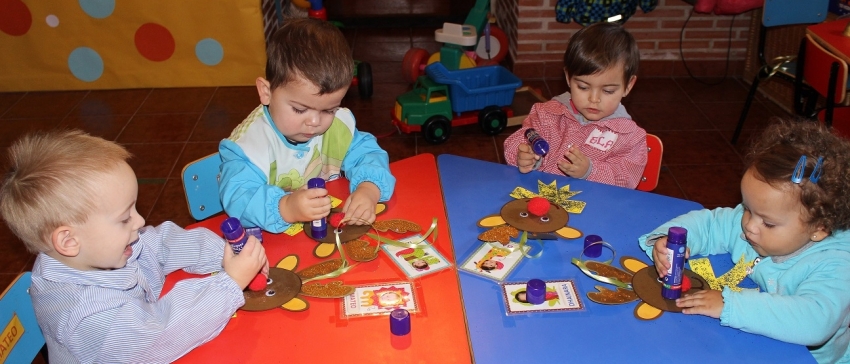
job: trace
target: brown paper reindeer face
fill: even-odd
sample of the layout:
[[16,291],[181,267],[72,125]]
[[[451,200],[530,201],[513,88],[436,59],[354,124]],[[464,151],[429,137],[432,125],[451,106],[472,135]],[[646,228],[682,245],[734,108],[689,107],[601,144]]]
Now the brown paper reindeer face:
[[[504,205],[498,215],[491,215],[480,219],[477,226],[491,229],[479,235],[479,239],[483,241],[497,241],[503,244],[507,244],[511,238],[517,238],[520,231],[526,231],[533,234],[546,233],[551,233],[566,239],[574,239],[583,235],[580,231],[567,225],[569,218],[568,212],[558,205],[550,202],[548,210],[544,213],[534,213],[529,210],[529,202],[533,199],[523,198],[510,201]],[[530,209],[534,211],[538,209]]]

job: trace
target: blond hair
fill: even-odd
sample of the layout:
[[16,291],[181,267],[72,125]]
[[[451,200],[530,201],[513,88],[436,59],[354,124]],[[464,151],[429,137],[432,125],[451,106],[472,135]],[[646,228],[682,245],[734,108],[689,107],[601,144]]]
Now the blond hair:
[[89,135],[80,130],[46,132],[29,134],[16,141],[8,150],[8,171],[0,189],[0,213],[12,232],[21,239],[30,252],[43,252],[52,250],[50,241],[52,232],[62,225],[85,223],[90,214],[97,209],[97,197],[101,192],[98,185],[100,178],[130,158],[130,153],[123,147],[113,142]]

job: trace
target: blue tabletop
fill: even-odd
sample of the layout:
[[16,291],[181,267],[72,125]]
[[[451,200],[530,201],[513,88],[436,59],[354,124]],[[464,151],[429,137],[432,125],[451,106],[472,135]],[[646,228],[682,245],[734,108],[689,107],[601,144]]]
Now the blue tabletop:
[[[675,363],[732,361],[737,362],[815,362],[805,346],[795,345],[721,326],[719,320],[709,317],[666,312],[657,320],[643,321],[635,318],[633,312],[637,302],[618,305],[602,305],[589,301],[585,295],[597,285],[615,288],[585,276],[569,260],[582,254],[582,239],[561,239],[544,243],[541,257],[534,259],[523,259],[505,282],[522,282],[534,278],[546,280],[574,279],[585,306],[584,311],[507,315],[498,282],[458,270],[472,351],[477,363],[548,362],[660,362]],[[651,265],[650,259],[638,248],[637,238],[676,216],[703,207],[695,202],[539,172],[520,174],[515,167],[450,155],[440,155],[437,160],[455,254],[459,266],[482,244],[476,237],[485,230],[476,225],[479,219],[499,212],[502,206],[513,199],[509,194],[517,186],[537,192],[538,180],[548,184],[555,180],[559,188],[569,184],[571,191],[583,191],[571,199],[588,203],[581,214],[571,214],[568,225],[586,234],[600,235],[615,248],[618,256],[633,256]],[[727,270],[721,268],[716,273],[721,274]]]

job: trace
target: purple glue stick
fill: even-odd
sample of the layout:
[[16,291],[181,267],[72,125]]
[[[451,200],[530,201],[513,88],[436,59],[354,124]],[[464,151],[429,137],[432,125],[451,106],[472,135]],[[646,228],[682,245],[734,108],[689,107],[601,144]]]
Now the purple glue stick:
[[542,138],[533,128],[530,128],[525,131],[525,136],[534,153],[542,157],[548,154],[550,147],[547,141]]
[[234,253],[238,254],[244,247],[247,241],[248,236],[238,218],[230,217],[223,221],[220,228],[225,238],[230,245]]
[[[311,222],[311,233],[313,239],[324,239],[327,235],[327,222],[325,217],[320,218]],[[315,177],[308,180],[308,188],[325,188],[325,180],[319,177]]]
[[672,227],[668,229],[667,248],[667,256],[670,266],[662,280],[662,296],[666,299],[677,299],[681,297],[686,247],[687,229],[680,227]]

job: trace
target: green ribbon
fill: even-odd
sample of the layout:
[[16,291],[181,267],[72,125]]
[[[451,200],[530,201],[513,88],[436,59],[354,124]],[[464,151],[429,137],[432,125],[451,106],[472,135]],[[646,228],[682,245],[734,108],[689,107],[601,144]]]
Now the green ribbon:
[[341,245],[341,241],[339,237],[340,233],[339,229],[334,229],[335,241],[338,252],[339,251],[342,262],[339,268],[329,273],[304,280],[302,280],[302,285],[312,281],[330,278],[335,278],[345,273],[349,270],[354,267],[354,265],[350,265],[346,259],[344,250]]
[[[538,253],[533,255],[529,255],[524,248],[525,246],[529,247],[528,251],[530,251],[531,247],[527,245],[527,231],[523,231],[521,236],[519,242],[515,243],[517,246],[513,248],[509,248],[499,243],[492,242],[488,242],[488,244],[495,248],[503,249],[507,250],[511,252],[518,250],[522,253],[522,255],[530,259],[534,259],[538,258],[542,255],[543,251],[543,246],[544,244],[542,240],[538,239],[537,242],[540,247],[540,251]],[[508,242],[514,243],[513,240]]]
[[[576,265],[584,274],[598,281],[610,284],[625,289],[632,289],[631,284],[623,282],[617,279],[606,277],[592,273],[586,266],[584,262],[578,258],[572,258],[571,260],[572,264]],[[609,243],[602,241],[601,241],[590,244],[584,248],[580,257],[584,255],[584,251],[589,247],[596,245],[602,245],[608,247],[612,252],[612,258],[606,261],[597,263],[606,265],[610,265],[616,255],[615,249]]]

